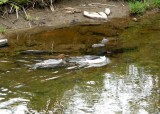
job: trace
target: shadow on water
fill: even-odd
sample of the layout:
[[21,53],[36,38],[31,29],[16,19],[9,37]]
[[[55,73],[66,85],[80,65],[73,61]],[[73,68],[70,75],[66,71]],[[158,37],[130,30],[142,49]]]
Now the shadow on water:
[[[4,48],[0,50],[0,113],[5,114],[10,114],[14,113],[21,114],[25,113],[60,114],[135,114],[158,114],[160,109],[160,89],[159,91],[160,83],[160,68],[159,70],[160,62],[160,42],[159,38],[160,34],[160,15],[157,14],[146,19],[143,19],[139,22],[128,22],[123,20],[114,20],[111,22],[101,25],[88,26],[84,25],[73,26],[69,28],[62,28],[53,30],[52,28],[46,29],[46,31],[36,32],[32,33],[27,31],[22,34],[12,34],[8,48]],[[71,56],[82,56],[89,54],[100,55],[99,51],[106,52],[106,56],[109,56],[111,63],[101,67],[95,67],[87,68],[83,67],[75,69],[66,69],[66,67],[58,67],[47,69],[31,69],[35,64],[52,57],[54,55],[61,53],[69,54]],[[104,37],[110,39],[104,47],[93,48],[92,45],[100,42]],[[25,51],[27,50],[42,50],[46,52],[45,55],[38,55],[34,53],[28,55]]]

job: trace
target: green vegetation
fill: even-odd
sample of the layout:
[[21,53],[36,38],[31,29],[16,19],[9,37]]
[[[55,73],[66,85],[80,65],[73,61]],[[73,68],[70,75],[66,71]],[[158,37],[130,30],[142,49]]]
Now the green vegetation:
[[26,12],[26,9],[30,7],[31,7],[35,8],[33,7],[39,8],[52,7],[52,10],[54,10],[53,3],[54,5],[55,0],[0,0],[0,15],[4,15],[3,16],[7,14],[14,13],[16,13],[17,19],[19,15],[19,12],[20,10],[23,11],[26,17],[27,19],[28,17],[28,16]]
[[159,8],[160,8],[160,0],[153,0],[153,6]]
[[147,9],[154,8],[160,8],[160,0],[130,0],[129,2],[129,6],[131,14],[138,14],[139,15],[144,14]]
[[146,4],[148,3],[144,3],[137,1],[136,2],[132,3],[134,2],[129,2],[129,4],[130,10],[132,14],[143,14],[146,10],[148,5]]
[[6,29],[5,28],[0,26],[0,33],[2,33],[6,31]]
[[9,1],[7,0],[0,0],[0,5],[3,4],[7,3]]

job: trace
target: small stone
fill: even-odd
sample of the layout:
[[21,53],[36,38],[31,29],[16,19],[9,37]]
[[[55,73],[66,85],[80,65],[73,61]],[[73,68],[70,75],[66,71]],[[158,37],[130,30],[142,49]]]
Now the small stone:
[[0,47],[2,47],[8,45],[8,40],[6,39],[0,39]]
[[131,19],[136,22],[138,21],[138,19],[134,17],[134,18]]
[[105,45],[100,43],[98,44],[94,44],[93,43],[92,48],[104,47]]

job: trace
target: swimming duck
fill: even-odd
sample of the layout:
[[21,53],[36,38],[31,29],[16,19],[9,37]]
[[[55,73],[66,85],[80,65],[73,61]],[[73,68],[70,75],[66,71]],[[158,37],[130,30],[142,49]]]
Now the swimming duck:
[[64,66],[66,62],[65,61],[64,59],[63,61],[64,58],[69,56],[70,55],[60,54],[56,56],[51,57],[53,58],[51,59],[45,60],[41,62],[35,64],[33,68],[33,69],[42,68],[52,68],[62,66]]

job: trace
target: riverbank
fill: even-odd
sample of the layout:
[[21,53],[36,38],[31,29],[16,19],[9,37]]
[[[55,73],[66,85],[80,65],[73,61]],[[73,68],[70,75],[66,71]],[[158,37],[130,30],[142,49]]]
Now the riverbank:
[[[125,2],[107,2],[104,0],[86,0],[88,1],[83,0],[79,1],[75,1],[71,0],[70,2],[65,1],[56,4],[56,8],[54,12],[53,12],[49,9],[35,9],[31,8],[27,10],[26,10],[28,17],[28,19],[26,19],[24,14],[22,11],[19,15],[19,17],[17,20],[16,14],[5,15],[5,16],[0,18],[0,25],[10,31],[15,30],[21,29],[25,29],[37,27],[42,26],[50,26],[55,27],[72,25],[80,23],[102,23],[110,20],[113,18],[120,18],[129,16],[129,11],[128,4]],[[112,13],[109,16],[107,20],[91,19],[83,16],[83,11],[91,11],[98,12],[103,11],[104,13],[105,8],[110,8]],[[69,8],[67,7],[71,7],[79,10],[81,12],[66,12],[66,8]],[[93,3],[99,3],[94,5],[93,4]]]

